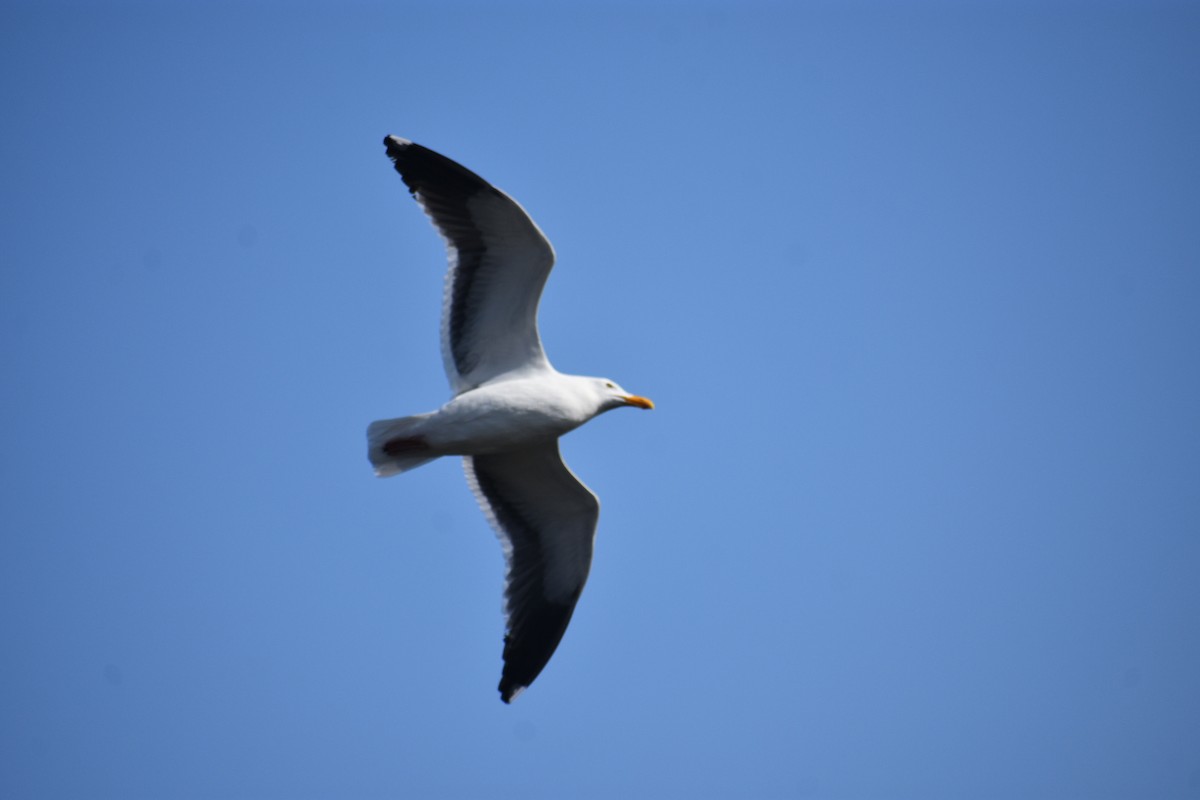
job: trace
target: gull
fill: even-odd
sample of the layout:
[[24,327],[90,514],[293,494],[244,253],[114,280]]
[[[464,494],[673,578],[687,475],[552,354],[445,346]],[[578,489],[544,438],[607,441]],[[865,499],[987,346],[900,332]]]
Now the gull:
[[561,374],[552,367],[543,350],[536,319],[540,296],[555,260],[554,248],[518,202],[454,161],[401,137],[387,136],[383,144],[398,173],[446,243],[449,265],[445,280],[441,322],[441,350],[453,398],[434,412],[372,422],[368,428],[368,455],[378,477],[394,476],[442,456],[462,456],[467,481],[488,521],[498,534],[507,564],[505,595],[506,630],[499,692],[504,703],[510,702],[537,678],[561,642],[589,574],[599,513],[599,499],[565,466],[557,439],[602,413],[618,407],[654,408],[652,400],[628,393],[611,379]]

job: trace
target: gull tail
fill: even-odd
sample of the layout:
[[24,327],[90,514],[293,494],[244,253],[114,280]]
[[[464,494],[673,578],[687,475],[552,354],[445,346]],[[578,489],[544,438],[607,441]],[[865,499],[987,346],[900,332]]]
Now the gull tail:
[[418,467],[438,457],[431,449],[419,432],[420,425],[430,414],[421,414],[408,417],[374,421],[368,427],[367,434],[369,459],[378,477],[389,477]]

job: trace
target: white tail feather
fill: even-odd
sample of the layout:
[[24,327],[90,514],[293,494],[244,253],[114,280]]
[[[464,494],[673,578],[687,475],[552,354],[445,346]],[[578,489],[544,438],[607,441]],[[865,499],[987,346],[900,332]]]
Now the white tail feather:
[[418,467],[438,457],[420,450],[395,454],[384,453],[383,445],[393,439],[407,437],[415,435],[420,423],[430,416],[429,413],[401,418],[380,420],[371,423],[367,428],[368,448],[368,456],[378,477],[389,477]]

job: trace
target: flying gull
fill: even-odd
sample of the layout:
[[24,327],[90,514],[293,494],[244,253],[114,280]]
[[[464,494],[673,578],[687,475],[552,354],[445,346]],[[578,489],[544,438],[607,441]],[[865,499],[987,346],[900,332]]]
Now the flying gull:
[[383,140],[388,155],[410,191],[446,242],[449,266],[445,281],[441,326],[441,354],[454,397],[435,412],[373,422],[368,428],[369,457],[379,478],[402,473],[441,456],[462,455],[467,481],[501,542],[507,562],[506,622],[500,695],[507,704],[538,677],[559,644],[588,577],[599,510],[598,498],[567,468],[559,453],[558,438],[604,412],[622,406],[653,409],[651,400],[628,393],[612,380],[563,374],[553,368],[544,353],[536,322],[537,305],[556,256],[547,238],[516,201],[461,165],[427,148],[393,135]]

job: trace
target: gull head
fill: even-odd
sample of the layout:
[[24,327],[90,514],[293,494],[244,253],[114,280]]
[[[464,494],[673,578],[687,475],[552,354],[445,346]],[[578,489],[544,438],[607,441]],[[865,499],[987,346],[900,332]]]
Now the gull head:
[[601,412],[624,406],[631,406],[648,410],[654,408],[654,404],[650,399],[632,394],[623,389],[620,385],[610,379],[600,378],[591,379],[594,387],[601,397]]

